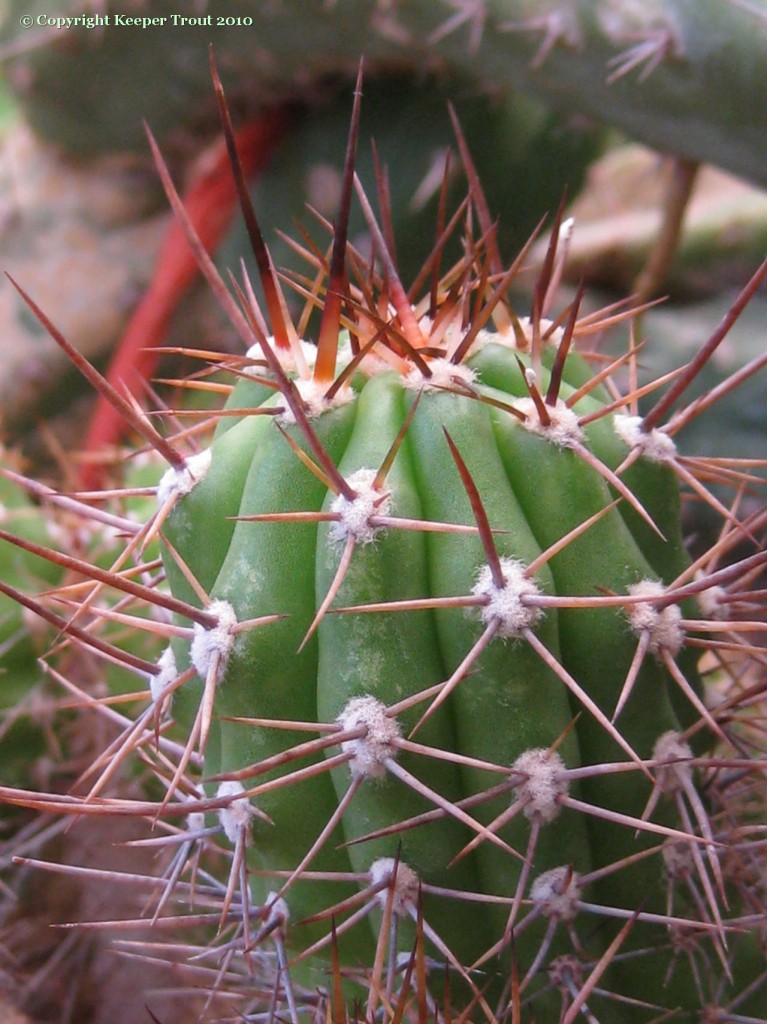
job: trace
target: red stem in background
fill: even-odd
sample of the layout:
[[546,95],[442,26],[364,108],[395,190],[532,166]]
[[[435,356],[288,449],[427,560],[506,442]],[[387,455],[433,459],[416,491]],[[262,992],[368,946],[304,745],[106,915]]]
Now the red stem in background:
[[[199,270],[180,225],[173,219],[158,253],[151,282],[131,317],[117,345],[106,374],[107,380],[118,390],[138,394],[140,382],[150,379],[159,361],[158,348],[164,343],[174,313],[183,295],[198,276]],[[210,165],[192,182],[183,198],[190,218],[207,250],[214,251],[223,239],[235,209],[237,195],[226,149],[222,142]],[[263,169],[277,144],[284,135],[290,115],[286,107],[277,107],[252,120],[236,133],[236,143],[244,172],[249,178]],[[86,455],[95,455],[122,440],[126,427],[119,413],[104,397],[99,396],[93,411],[83,448]],[[80,485],[85,490],[96,490],[102,483],[104,468],[99,462],[86,460],[80,469]]]

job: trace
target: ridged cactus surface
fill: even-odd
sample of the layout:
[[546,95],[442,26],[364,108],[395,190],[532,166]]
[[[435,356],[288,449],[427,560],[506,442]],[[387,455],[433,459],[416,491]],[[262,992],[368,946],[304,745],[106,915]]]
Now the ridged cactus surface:
[[[763,512],[743,512],[742,495],[759,487],[747,460],[683,458],[674,437],[747,374],[683,406],[683,396],[767,273],[763,264],[697,357],[667,379],[639,385],[637,337],[613,363],[587,348],[588,339],[633,317],[629,303],[585,314],[580,293],[562,308],[557,291],[571,226],[557,214],[524,317],[509,296],[527,273],[531,240],[511,265],[502,262],[493,221],[459,127],[456,132],[470,190],[454,215],[441,202],[432,254],[408,289],[397,271],[385,173],[378,174],[378,215],[354,170],[360,106],[357,92],[336,222],[293,244],[307,264],[303,274],[275,270],[248,198],[219,81],[214,81],[264,300],[245,277],[230,291],[196,239],[153,139],[162,180],[214,293],[244,344],[244,356],[203,355],[226,379],[195,373],[187,386],[226,394],[210,442],[198,443],[200,416],[164,435],[80,359],[78,365],[168,462],[147,522],[126,530],[126,549],[105,568],[19,540],[16,545],[84,576],[79,605],[63,587],[27,601],[32,609],[62,603],[72,618],[55,620],[69,639],[142,678],[144,705],[87,773],[85,793],[62,800],[2,787],[2,799],[77,816],[130,814],[150,820],[147,844],[167,849],[156,877],[105,871],[105,877],[150,894],[152,923],[184,937],[152,946],[152,956],[184,960],[192,978],[226,1001],[242,993],[244,1019],[451,1019],[548,1022],[759,1021],[766,989],[762,657]],[[690,561],[681,536],[680,494],[721,518],[721,532],[710,550]],[[145,801],[110,792],[132,751],[155,775]],[[352,202],[361,208],[369,242],[347,239]],[[33,312],[77,361],[69,343],[18,284]],[[163,646],[157,657],[133,653],[144,633]],[[457,262],[442,258],[449,236],[461,238]]]
[[[655,857],[622,868],[622,859],[681,837],[685,823],[666,802],[678,768],[661,767],[664,760],[692,756],[680,732],[701,713],[695,670],[672,668],[685,645],[678,601],[655,607],[666,592],[650,562],[665,543],[668,582],[680,575],[678,508],[662,508],[664,540],[645,551],[613,499],[611,470],[631,452],[636,424],[624,414],[615,418],[591,395],[567,405],[585,366],[571,357],[555,400],[536,408],[516,357],[531,362],[512,335],[482,334],[474,356],[452,364],[451,349],[465,334],[454,324],[443,357],[394,369],[362,363],[348,390],[309,422],[334,470],[328,482],[312,474],[292,446],[307,448],[305,436],[273,396],[211,446],[209,475],[177,502],[165,528],[173,549],[209,595],[213,623],[177,652],[179,669],[192,662],[200,681],[189,719],[207,730],[205,775],[248,780],[255,788],[250,864],[268,874],[254,885],[254,898],[268,906],[274,871],[299,873],[284,895],[293,920],[301,920],[349,897],[353,889],[310,881],[313,870],[376,876],[376,865],[400,863],[403,916],[416,911],[418,885],[424,885],[423,918],[455,964],[474,964],[497,945],[501,954],[484,965],[485,978],[509,971],[510,928],[531,916],[519,903],[531,881],[543,895],[514,948],[526,972],[532,965],[549,921],[558,920],[557,893],[608,867],[613,870],[589,890],[589,901],[624,908],[642,891],[647,914],[662,912],[666,893]],[[283,774],[306,770],[299,731],[286,731],[283,722],[316,723],[330,738],[327,767],[304,781],[259,787],[263,761],[284,754]],[[651,506],[671,467],[640,467],[628,505]],[[633,973],[632,996],[647,995],[661,977],[646,953]],[[349,962],[373,953],[378,915],[371,931],[354,933]],[[651,925],[637,924],[631,945],[653,949]],[[173,555],[166,566],[179,594],[190,596]],[[624,684],[639,664],[626,704],[612,725]],[[639,823],[651,797],[664,795],[648,826]],[[481,911],[473,914],[449,889],[471,893]],[[202,724],[206,688],[215,709],[209,732]],[[531,386],[548,393],[551,375],[542,369]],[[337,849],[383,829],[387,836]],[[594,957],[614,936],[604,927]],[[621,774],[605,775],[597,766],[617,763]],[[641,761],[670,776],[667,786]],[[598,415],[588,433],[578,420]],[[299,925],[290,940],[306,945]],[[654,441],[668,455],[667,434]]]
[[[626,1020],[622,999],[693,1011],[707,999],[667,920],[698,934],[713,957],[727,958],[720,900],[727,887],[716,859],[710,804],[698,794],[691,761],[724,734],[703,702],[694,644],[713,584],[697,582],[681,542],[677,475],[685,475],[670,431],[662,429],[663,401],[643,419],[570,349],[574,336],[602,324],[578,320],[577,300],[555,325],[543,315],[567,226],[555,228],[531,317],[520,319],[500,300],[517,270],[501,273],[491,230],[482,242],[465,242],[466,257],[418,296],[406,296],[365,194],[357,187],[376,253],[369,264],[350,256],[355,283],[346,283],[345,229],[338,228],[328,263],[312,258],[330,277],[311,292],[325,297],[316,351],[282,318],[278,279],[263,269],[271,327],[259,326],[210,448],[169,472],[160,487],[166,570],[174,595],[202,606],[190,640],[174,642],[176,670],[197,677],[178,693],[174,713],[189,726],[188,752],[201,747],[211,795],[235,797],[223,829],[255,874],[249,892],[272,927],[285,914],[287,948],[306,968],[315,953],[336,947],[348,972],[379,962],[384,946],[407,954],[418,922],[428,952],[485,1011],[511,1000],[513,972],[541,1019],[557,1019],[559,996],[540,980],[547,972],[562,993],[612,959],[606,977],[619,995],[595,997],[602,1020]],[[574,922],[586,904],[600,923],[588,939]],[[381,908],[398,939],[382,939]],[[347,163],[343,205],[351,201],[351,163]],[[267,269],[269,256],[256,239],[258,264]]]

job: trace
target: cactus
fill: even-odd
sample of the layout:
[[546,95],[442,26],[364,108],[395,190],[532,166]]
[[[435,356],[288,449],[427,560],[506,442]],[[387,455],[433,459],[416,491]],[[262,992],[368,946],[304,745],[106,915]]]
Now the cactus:
[[[365,1017],[463,1013],[475,1020],[757,1020],[766,993],[762,741],[759,734],[760,661],[750,637],[764,631],[755,579],[767,559],[757,542],[764,514],[741,514],[741,497],[757,482],[738,460],[686,460],[677,450],[675,435],[743,377],[671,413],[767,273],[763,264],[699,354],[677,375],[619,393],[611,377],[625,366],[636,377],[637,346],[610,365],[576,351],[574,344],[634,315],[628,304],[581,316],[581,294],[557,313],[557,287],[569,226],[556,216],[528,316],[519,316],[509,296],[522,277],[530,244],[505,268],[472,159],[457,128],[470,193],[451,220],[442,206],[433,253],[415,285],[405,291],[392,249],[385,175],[379,177],[380,222],[354,170],[360,92],[348,143],[339,213],[330,243],[296,242],[309,269],[288,282],[306,308],[293,321],[239,171],[229,117],[219,82],[216,90],[264,297],[262,313],[246,278],[234,299],[194,234],[153,141],[165,188],[215,294],[247,349],[245,357],[212,360],[231,374],[212,440],[195,451],[196,427],[167,438],[102,381],[18,284],[37,319],[170,464],[156,489],[157,510],[130,538],[124,556],[107,570],[6,534],[3,539],[82,575],[126,604],[99,611],[114,643],[78,625],[79,610],[59,627],[108,662],[121,661],[149,683],[146,707],[93,768],[87,795],[64,800],[4,787],[2,799],[77,815],[146,815],[165,828],[146,842],[171,848],[160,878],[111,875],[115,882],[150,887],[154,919],[167,927],[212,923],[202,979],[214,992],[246,990],[243,1014],[298,1019],[363,1001]],[[711,550],[690,560],[680,532],[680,487],[722,519],[721,533]],[[161,790],[138,802],[107,793],[121,763],[135,749],[154,767]],[[126,627],[164,643],[156,659],[121,656],[117,638]],[[203,848],[229,851],[224,875],[181,876]],[[369,257],[347,243],[347,227],[355,192],[373,244]],[[148,544],[162,547],[165,581],[140,582]],[[448,234],[463,230],[462,256],[446,270],[441,259]],[[316,313],[316,346],[302,339]],[[28,602],[43,613],[56,592]],[[736,489],[727,506],[713,484]]]
[[[35,628],[36,618],[27,614],[24,608],[5,592],[0,590],[0,677],[2,688],[0,704],[0,755],[2,759],[4,782],[22,785],[28,778],[30,755],[43,753],[45,742],[32,713],[36,704],[41,707],[44,701],[37,685],[39,678],[36,659],[50,639]],[[8,467],[9,477],[0,474],[0,529],[42,544],[51,544],[52,536],[37,508],[14,484],[10,467],[14,460],[12,453],[2,450],[2,460]],[[6,546],[3,555],[1,581],[16,588],[35,589],[45,583],[57,583],[60,574],[45,560]]]
[[[350,76],[363,52],[372,73],[433,68],[452,77],[469,79],[479,91],[517,90],[536,96],[564,115],[586,116],[616,127],[655,149],[723,167],[758,184],[765,184],[763,108],[766,10],[759,0],[545,0],[342,0],[328,5],[309,0],[278,0],[264,5],[241,0],[197,4],[193,12],[171,12],[161,0],[141,0],[127,12],[118,4],[102,4],[97,12],[79,0],[59,4],[54,14],[44,3],[15,0],[8,4],[3,51],[10,81],[35,128],[77,154],[99,150],[142,147],[140,121],[153,109],[155,128],[162,138],[178,136],[180,125],[199,125],[211,112],[205,69],[205,47],[213,40],[225,66],[227,87],[255,107],[297,95],[334,73]],[[35,21],[31,30],[19,26],[22,15]],[[251,59],[256,45],[260,60]]]

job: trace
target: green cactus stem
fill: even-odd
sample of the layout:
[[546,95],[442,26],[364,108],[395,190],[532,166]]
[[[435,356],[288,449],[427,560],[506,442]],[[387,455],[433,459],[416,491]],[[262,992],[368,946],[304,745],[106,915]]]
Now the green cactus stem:
[[[767,10],[761,0],[544,0],[399,0],[344,0],[328,5],[308,0],[283,0],[263,5],[244,0],[198,4],[193,17],[170,11],[162,0],[144,0],[130,14],[138,20],[131,25],[119,4],[103,4],[97,28],[92,11],[77,0],[60,4],[54,15],[42,1],[11,0],[6,21],[4,53],[10,81],[36,129],[72,149],[141,147],[140,123],[150,110],[160,137],[211,110],[205,72],[205,49],[212,40],[226,68],[228,89],[256,107],[304,94],[316,82],[334,74],[351,75],[361,53],[368,59],[368,72],[430,69],[473,82],[478,91],[519,90],[538,97],[565,115],[587,116],[616,127],[654,149],[720,167],[764,185],[764,124],[760,114],[767,100],[762,70],[767,46]],[[56,18],[83,18],[66,29]],[[34,28],[21,28],[21,16],[33,18]],[[256,44],[261,60],[251,59]]]
[[[509,293],[523,276],[532,238],[509,268],[502,263],[484,195],[467,158],[468,198],[452,222],[442,210],[432,256],[409,291],[400,278],[392,248],[385,174],[378,175],[379,219],[354,168],[360,115],[359,81],[335,226],[322,240],[296,243],[308,265],[303,275],[275,271],[232,147],[233,168],[263,293],[260,305],[247,277],[231,293],[195,235],[152,138],[161,178],[203,272],[246,349],[228,362],[233,381],[210,445],[195,447],[196,429],[163,436],[81,361],[81,367],[170,464],[156,489],[157,509],[129,541],[128,556],[159,540],[165,577],[154,586],[71,559],[66,565],[139,607],[100,609],[103,625],[150,632],[163,653],[129,662],[146,683],[145,709],[92,771],[88,795],[65,802],[0,788],[0,798],[75,814],[134,814],[160,821],[174,834],[152,839],[177,851],[160,879],[112,877],[128,884],[151,885],[161,927],[211,926],[212,936],[201,953],[219,971],[210,989],[240,982],[257,956],[269,980],[253,976],[244,1015],[284,1016],[294,1024],[320,1011],[342,1021],[344,999],[396,1021],[413,999],[412,1019],[430,1005],[485,1021],[648,1023],[658,1018],[757,1020],[766,988],[763,835],[763,740],[748,719],[764,688],[752,640],[764,635],[763,592],[750,585],[767,561],[758,541],[765,517],[723,505],[711,485],[757,486],[748,464],[681,457],[674,437],[696,413],[696,405],[673,411],[767,273],[763,263],[699,354],[671,379],[618,392],[611,373],[638,360],[634,343],[613,365],[576,351],[575,342],[633,315],[627,305],[581,316],[580,297],[558,312],[555,292],[569,226],[556,215],[528,317],[519,315]],[[713,549],[691,562],[681,537],[680,490],[722,518]],[[155,770],[161,793],[141,802],[103,793],[134,747]],[[60,628],[108,661],[120,650],[75,621]],[[217,875],[180,877],[211,841],[226,869]],[[373,244],[368,255],[348,241],[349,210],[356,198]],[[444,266],[445,238],[455,230],[463,237],[458,261]],[[286,314],[288,288],[307,304],[295,321]],[[214,78],[225,134],[234,138],[220,82]],[[62,348],[71,345],[17,285]],[[27,599],[40,609],[60,595]],[[171,898],[189,913],[166,914]]]

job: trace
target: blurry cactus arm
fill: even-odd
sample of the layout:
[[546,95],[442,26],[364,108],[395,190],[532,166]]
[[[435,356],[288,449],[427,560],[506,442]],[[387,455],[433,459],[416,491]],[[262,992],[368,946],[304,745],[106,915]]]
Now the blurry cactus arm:
[[[763,0],[428,0],[340,0],[332,4],[295,0],[259,4],[244,0],[196,6],[194,14],[202,24],[173,24],[166,3],[149,0],[137,6],[136,15],[166,21],[145,27],[113,24],[118,9],[105,4],[106,25],[95,29],[46,27],[44,5],[10,0],[3,47],[7,74],[35,127],[71,148],[141,147],[140,120],[149,112],[158,138],[170,133],[209,102],[203,55],[210,40],[217,48],[228,87],[257,105],[308,92],[319,78],[353,72],[361,54],[366,58],[368,75],[398,70],[434,70],[473,81],[478,90],[516,89],[535,94],[563,113],[586,116],[614,126],[656,149],[718,166],[763,185],[767,177],[762,158],[767,132],[761,113],[767,101],[767,84],[761,71],[767,54],[767,6]],[[62,15],[87,16],[81,0],[59,5]],[[36,20],[28,32],[18,27],[23,13]]]

